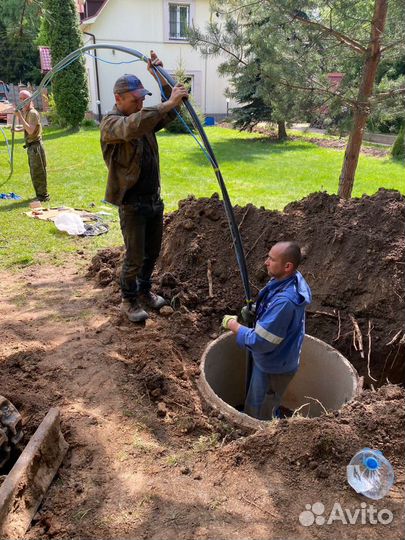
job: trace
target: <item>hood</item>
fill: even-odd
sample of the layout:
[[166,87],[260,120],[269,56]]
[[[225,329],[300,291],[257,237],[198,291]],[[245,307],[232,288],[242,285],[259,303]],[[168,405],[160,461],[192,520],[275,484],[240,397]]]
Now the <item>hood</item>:
[[286,297],[297,305],[304,306],[310,304],[312,299],[312,295],[311,290],[305,279],[298,270],[294,275],[281,281],[273,279],[269,282],[270,289],[279,291],[279,295]]

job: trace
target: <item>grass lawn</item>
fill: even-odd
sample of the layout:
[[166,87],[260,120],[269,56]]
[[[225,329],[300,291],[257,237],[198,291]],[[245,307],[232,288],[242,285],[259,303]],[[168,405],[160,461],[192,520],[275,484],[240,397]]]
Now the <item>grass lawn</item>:
[[[109,233],[95,238],[74,238],[58,231],[53,224],[28,218],[23,213],[33,192],[21,133],[16,134],[14,175],[8,183],[0,188],[0,192],[14,192],[23,197],[23,201],[0,200],[0,267],[23,266],[46,260],[61,263],[64,252],[86,251],[122,243],[116,208],[103,204],[106,176],[106,171],[99,145],[99,133],[97,129],[89,129],[74,133],[47,129],[44,138],[48,161],[49,189],[52,199],[50,206],[71,206],[77,208],[108,211],[112,214]],[[208,136],[216,154],[233,204],[244,205],[248,203],[280,210],[291,201],[298,200],[315,191],[323,190],[336,194],[343,153],[319,147],[303,140],[275,144],[259,134],[240,133],[232,130],[213,127],[207,129]],[[191,193],[197,197],[208,196],[219,190],[214,173],[203,153],[189,135],[176,135],[163,132],[159,136],[162,178],[162,190],[167,212],[177,208],[177,202]],[[405,166],[388,158],[384,159],[361,156],[353,196],[358,197],[365,193],[372,194],[382,187],[404,191]],[[8,174],[6,143],[0,141],[0,183],[6,179]]]

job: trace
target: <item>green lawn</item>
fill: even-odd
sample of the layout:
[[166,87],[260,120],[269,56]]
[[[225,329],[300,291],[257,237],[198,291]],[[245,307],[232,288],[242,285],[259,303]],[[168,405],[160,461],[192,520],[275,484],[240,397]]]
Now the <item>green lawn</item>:
[[[111,231],[105,235],[94,238],[72,238],[58,231],[53,224],[30,219],[23,214],[28,205],[27,199],[33,196],[25,151],[22,147],[22,134],[16,134],[14,175],[8,183],[0,188],[0,192],[14,192],[24,197],[23,201],[16,202],[0,200],[0,266],[4,267],[28,265],[37,262],[53,260],[57,264],[63,261],[63,253],[79,250],[95,250],[100,247],[118,245],[121,241],[116,209],[103,203],[106,175],[106,169],[101,156],[98,129],[91,129],[73,133],[49,129],[45,131],[44,139],[48,159],[49,189],[52,199],[51,206],[63,205],[89,209],[92,202],[95,206],[94,210],[104,210],[112,213]],[[304,140],[293,141],[277,144],[262,136],[213,127],[206,130],[218,159],[233,204],[245,205],[250,202],[271,209],[281,209],[291,201],[300,199],[315,191],[323,190],[336,194],[343,153],[319,147]],[[176,135],[163,132],[159,136],[163,194],[168,212],[177,208],[177,202],[191,193],[198,197],[207,196],[219,190],[214,173],[203,153],[189,135]],[[405,166],[392,160],[361,156],[353,196],[358,197],[364,193],[373,194],[380,187],[404,190]],[[8,171],[6,144],[0,141],[0,183],[6,179]]]

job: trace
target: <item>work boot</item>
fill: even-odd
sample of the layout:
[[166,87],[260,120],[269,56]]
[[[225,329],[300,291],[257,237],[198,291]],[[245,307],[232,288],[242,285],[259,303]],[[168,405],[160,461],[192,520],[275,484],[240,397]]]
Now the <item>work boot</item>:
[[131,300],[123,298],[121,304],[121,312],[126,315],[129,321],[134,322],[143,322],[149,317],[147,312],[140,306],[136,300]]
[[146,291],[144,292],[139,293],[139,299],[142,303],[151,308],[158,310],[167,304],[163,297],[160,296],[150,291]]

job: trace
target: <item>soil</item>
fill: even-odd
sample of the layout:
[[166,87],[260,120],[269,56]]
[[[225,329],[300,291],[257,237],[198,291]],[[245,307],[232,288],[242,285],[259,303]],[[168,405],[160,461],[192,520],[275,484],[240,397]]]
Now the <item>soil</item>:
[[[82,251],[59,267],[31,266],[18,273],[0,272],[3,293],[0,300],[0,314],[4,332],[0,347],[1,368],[0,393],[12,401],[23,416],[26,443],[51,406],[61,407],[62,429],[70,449],[25,538],[168,538],[361,538],[403,538],[404,432],[403,388],[392,383],[402,383],[404,363],[403,310],[404,198],[397,192],[381,190],[374,196],[344,201],[322,192],[287,206],[283,213],[248,206],[234,209],[243,240],[254,296],[268,279],[262,266],[267,250],[279,239],[295,239],[301,244],[305,255],[301,270],[313,289],[313,301],[307,316],[307,332],[340,349],[364,378],[365,391],[339,411],[313,419],[299,417],[269,423],[267,430],[245,432],[205,405],[196,387],[201,353],[208,342],[219,335],[222,314],[239,312],[244,296],[222,204],[216,195],[207,200],[190,198],[179,203],[179,210],[165,217],[165,241],[156,274],[156,287],[173,305],[153,314],[144,326],[131,324],[120,315],[118,278],[123,249],[103,250],[90,262]],[[378,502],[357,495],[346,482],[346,467],[355,451],[365,446],[381,449],[394,467],[397,481],[388,496]],[[390,524],[372,523],[367,519],[350,524],[342,518],[309,526],[301,525],[299,516],[316,502],[322,503],[326,520],[337,502],[351,512],[374,505],[378,510],[388,509],[394,515]]]

